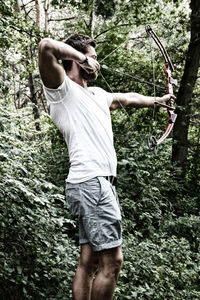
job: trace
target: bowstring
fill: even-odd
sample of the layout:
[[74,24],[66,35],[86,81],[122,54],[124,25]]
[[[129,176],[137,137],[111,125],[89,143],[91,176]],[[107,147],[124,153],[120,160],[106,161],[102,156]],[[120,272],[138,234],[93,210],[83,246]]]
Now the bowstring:
[[100,61],[100,64],[105,60],[112,54],[118,50],[121,46],[127,42],[127,40],[124,41],[120,44],[113,50]]
[[107,70],[114,71],[114,72],[119,74],[121,75],[125,75],[125,76],[135,80],[139,82],[147,85],[152,86],[155,88],[157,88],[165,90],[165,87],[160,85],[155,84],[155,82],[150,82],[142,79],[137,76],[134,76],[124,72],[120,71],[117,69],[112,68],[104,65],[101,65],[101,68]]
[[[126,136],[127,140],[128,140],[133,137],[134,130],[134,126],[133,126],[130,121],[130,124],[125,128],[127,128],[126,132]],[[127,126],[125,125],[131,120],[130,116],[131,117],[126,110],[122,103],[117,99],[117,100],[121,107],[123,112],[124,112],[127,117],[125,121],[123,121],[123,126]],[[100,72],[99,70],[100,74],[108,87],[111,92],[114,93],[114,92],[110,85],[106,79],[103,75],[101,71]],[[117,110],[115,110],[116,115],[118,115],[120,112]],[[132,126],[132,130],[130,130],[131,128]]]
[[[104,61],[111,55],[115,52],[121,47],[129,40],[127,39],[126,39],[121,43],[107,55],[99,62],[100,64],[101,65],[103,61]],[[101,71],[99,71],[100,74],[108,87],[113,94],[114,92],[110,85],[107,81],[105,77],[103,75]],[[128,118],[130,117],[126,110],[125,109],[122,103],[118,100],[117,100],[120,105],[125,113],[128,117]]]
[[114,49],[99,62],[100,64],[105,60],[112,54],[118,50],[119,48],[130,40],[135,39],[133,40],[138,39],[141,37],[142,37],[145,32],[145,31],[141,33],[134,38],[131,38],[131,39],[127,37],[124,41],[121,42],[123,43],[121,43]]
[[[100,72],[99,70],[100,74],[108,87],[113,94],[114,92],[110,85],[107,81],[105,77],[103,75],[101,71]],[[117,99],[117,100],[120,105],[122,109],[128,117],[129,119],[130,117],[126,110],[121,102]]]
[[[121,47],[129,40],[127,39],[126,39],[121,43],[107,55],[100,61],[100,66],[102,63],[102,62],[106,60],[109,56],[115,52]],[[106,84],[112,93],[114,93],[114,92],[110,85],[106,79],[103,75],[101,71],[99,69],[99,72]],[[123,110],[128,117],[129,119],[130,117],[123,105],[119,100],[117,100]]]
[[[117,100],[121,107],[123,112],[124,112],[127,117],[127,118],[124,123],[125,126],[128,122],[129,121],[131,120],[130,116],[121,102],[117,99]],[[134,128],[133,127],[131,123],[130,122],[129,126],[127,126],[128,135],[127,133],[126,135],[128,139],[129,139],[133,137],[133,134],[134,130],[133,131],[131,134],[130,128],[132,127],[133,130]],[[100,72],[99,70],[100,74],[108,87],[111,92],[114,93],[114,92],[110,85],[106,79],[103,75],[101,71]],[[117,110],[114,112],[119,113]]]
[[[156,121],[157,117],[156,104],[155,105],[156,99],[156,89],[155,78],[156,74],[155,69],[155,60],[154,51],[152,45],[152,40],[151,40],[149,45],[150,45],[151,60],[152,68],[153,85],[153,89],[154,101],[153,111],[152,116],[154,121]],[[153,126],[152,121],[149,126],[149,136],[148,140],[153,136],[152,131],[153,133]]]
[[[155,74],[155,69],[154,58],[154,54],[150,43],[152,65],[153,73],[153,83],[148,82],[139,78],[135,76],[131,76],[131,75],[111,68],[106,66],[101,66],[105,68],[103,69],[108,69],[123,75],[125,75],[134,79],[138,80],[139,82],[153,86],[154,96],[155,101],[154,102],[156,101],[156,93]],[[118,50],[123,45],[129,40],[127,39],[124,41],[113,50],[100,61],[100,64],[104,61],[112,54]],[[114,92],[110,85],[106,79],[103,75],[101,71],[99,69],[99,72],[106,84],[109,89],[113,94]],[[117,100],[120,105],[122,109],[125,113],[128,118],[127,119],[128,122],[130,120],[130,116],[127,112],[122,103],[118,100]],[[129,138],[133,136],[133,132],[132,134],[129,130],[128,132],[129,132],[128,137]],[[156,107],[154,103],[153,115],[154,117]],[[131,127],[131,124],[127,127],[128,131]],[[156,86],[159,88],[164,88],[161,86]]]
[[150,49],[151,55],[152,69],[153,83],[153,87],[154,101],[153,116],[154,121],[156,118],[156,104],[155,106],[156,98],[156,92],[155,77],[155,65],[154,52],[152,46],[152,42],[150,42]]

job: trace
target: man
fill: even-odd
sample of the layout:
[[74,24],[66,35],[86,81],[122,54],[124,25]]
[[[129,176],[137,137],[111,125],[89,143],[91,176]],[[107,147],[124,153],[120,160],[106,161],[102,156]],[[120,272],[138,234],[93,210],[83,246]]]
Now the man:
[[[110,114],[110,110],[128,106],[140,108],[153,106],[156,98],[144,96],[136,93],[108,93],[99,87],[88,87],[87,82],[96,79],[100,68],[97,58],[95,41],[85,35],[72,35],[65,43],[49,39],[43,39],[39,46],[39,68],[44,87],[44,92],[50,107],[50,114],[54,122],[63,134],[68,147],[70,162],[70,168],[66,183],[66,189],[67,203],[73,214],[79,216],[80,224],[79,230],[81,250],[80,257],[73,284],[73,300],[112,300],[122,261],[121,214],[115,189],[117,160],[113,144],[113,137]],[[171,98],[170,94],[156,99],[157,102],[165,103]],[[63,61],[64,71],[59,61]]]

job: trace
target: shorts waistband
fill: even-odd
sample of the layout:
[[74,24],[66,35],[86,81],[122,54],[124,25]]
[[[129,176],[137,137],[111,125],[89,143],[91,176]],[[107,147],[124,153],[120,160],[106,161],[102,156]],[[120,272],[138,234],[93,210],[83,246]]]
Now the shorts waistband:
[[102,176],[107,180],[114,186],[118,185],[117,184],[117,178],[114,176]]

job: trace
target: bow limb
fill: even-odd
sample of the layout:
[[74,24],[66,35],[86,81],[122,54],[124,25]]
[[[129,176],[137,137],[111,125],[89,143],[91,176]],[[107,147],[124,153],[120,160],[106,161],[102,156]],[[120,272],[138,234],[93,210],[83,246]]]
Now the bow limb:
[[[166,94],[170,94],[173,95],[173,84],[177,85],[177,81],[172,78],[171,74],[174,70],[174,68],[170,58],[165,48],[164,47],[156,34],[149,25],[145,26],[146,31],[152,38],[155,42],[159,48],[162,54],[165,61],[165,64],[166,68],[165,72],[167,79],[167,89]],[[169,116],[168,120],[168,124],[167,128],[162,136],[158,139],[157,140],[154,136],[149,138],[149,144],[150,148],[153,148],[155,153],[157,152],[157,148],[168,136],[171,132],[174,126],[174,124],[176,120],[177,115],[174,113],[174,109],[170,100],[169,100],[166,105],[160,105],[166,107]],[[156,102],[156,104],[160,104],[158,103]]]

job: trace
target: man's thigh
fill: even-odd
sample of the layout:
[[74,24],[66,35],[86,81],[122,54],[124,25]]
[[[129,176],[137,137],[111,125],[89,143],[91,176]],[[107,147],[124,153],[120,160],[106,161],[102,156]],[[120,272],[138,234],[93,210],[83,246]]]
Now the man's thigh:
[[89,244],[85,244],[81,245],[81,250],[79,262],[80,265],[92,271],[95,271],[97,269],[99,262],[99,256],[98,252],[95,252],[90,244],[88,243]]
[[88,244],[81,245],[81,250],[79,263],[80,261],[81,265],[86,267],[87,268],[91,268],[95,269],[99,267],[105,270],[108,269],[109,272],[113,267],[115,267],[120,268],[123,260],[122,247],[121,245],[117,247],[100,251],[97,252],[93,250],[92,246],[88,243]]
[[78,215],[80,220],[79,235],[80,244],[85,244],[90,243],[92,246],[94,251],[99,251],[118,247],[122,243],[121,230],[121,214],[116,192],[114,187],[103,177],[98,177],[76,185],[69,184],[67,192],[67,199],[69,207],[73,213]]

